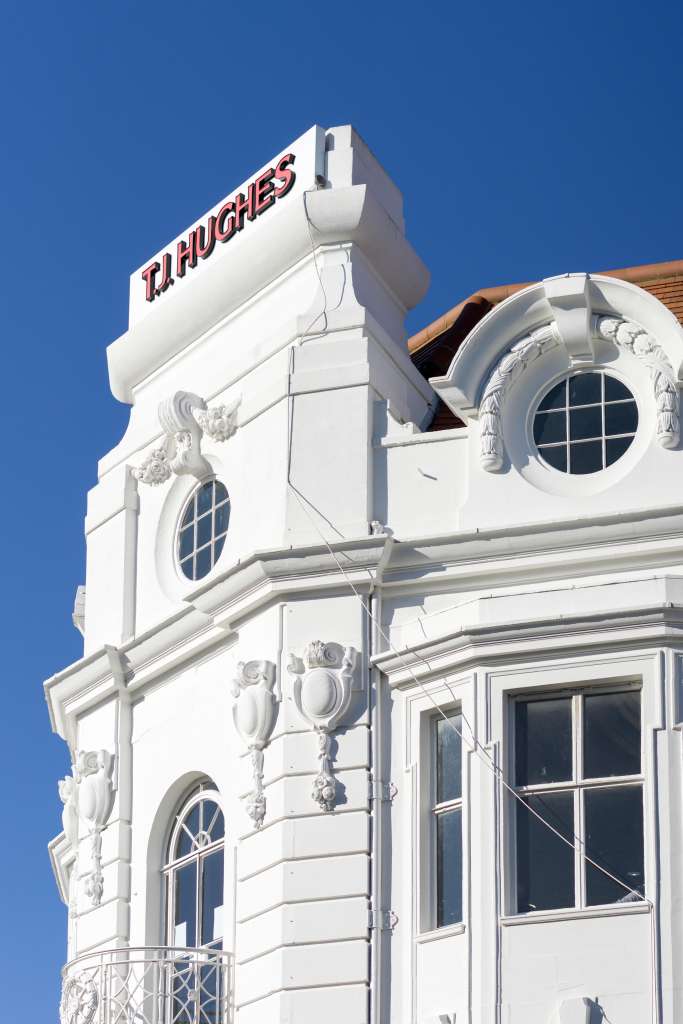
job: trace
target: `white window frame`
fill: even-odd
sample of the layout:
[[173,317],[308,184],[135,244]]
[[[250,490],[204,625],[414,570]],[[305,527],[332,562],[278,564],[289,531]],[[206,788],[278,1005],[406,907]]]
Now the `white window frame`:
[[[463,923],[464,915],[464,847],[465,843],[464,800],[464,751],[461,740],[461,758],[460,797],[437,804],[438,780],[438,757],[437,726],[439,721],[443,721],[443,715],[435,712],[431,717],[430,738],[430,759],[431,763],[430,794],[429,860],[430,900],[429,916],[432,930],[456,927]],[[438,862],[437,825],[438,817],[456,810],[460,810],[462,843],[461,858],[461,917],[459,921],[439,925],[437,920],[438,910]],[[444,715],[450,720],[462,715],[461,706],[457,705],[443,711]],[[461,724],[460,731],[462,731],[462,717],[460,717]]]
[[435,865],[435,852],[432,808],[434,803],[433,724],[435,714],[459,711],[472,723],[476,718],[474,680],[471,672],[448,678],[448,686],[438,679],[426,684],[427,693],[420,689],[405,694],[405,716],[406,740],[401,759],[404,772],[408,773],[411,796],[411,813],[403,816],[400,834],[406,861],[405,865],[410,882],[392,908],[402,920],[411,923],[407,930],[411,945],[410,960],[414,961],[416,944],[429,943],[465,933],[470,923],[470,885],[471,863],[470,818],[471,755],[466,742],[463,746],[462,767],[462,922],[436,928]]
[[[509,701],[510,759],[509,782],[520,797],[552,793],[572,793],[574,834],[581,840],[585,840],[586,833],[585,816],[585,792],[596,789],[640,787],[643,801],[643,828],[645,832],[645,795],[643,705],[641,684],[633,682],[609,686],[588,684],[564,690],[534,690],[518,694]],[[640,773],[632,775],[583,779],[583,725],[584,721],[583,698],[590,695],[624,693],[628,691],[638,691],[640,698]],[[572,729],[572,778],[566,781],[517,786],[515,778],[516,744],[515,710],[518,703],[530,700],[554,700],[570,697]],[[582,842],[576,841],[574,851],[574,904],[567,907],[552,908],[558,911],[590,910],[619,905],[619,903],[587,904],[587,866]],[[509,816],[511,840],[512,886],[509,913],[523,916],[531,912],[517,909],[517,841],[516,830],[517,800],[509,793],[509,799],[514,805]],[[645,835],[643,835],[643,851],[645,859]]]
[[[641,688],[641,713],[644,786],[644,857],[646,898],[658,890],[662,876],[658,856],[658,841],[656,827],[659,800],[668,799],[669,787],[667,781],[658,777],[656,751],[657,733],[666,727],[667,716],[665,679],[666,669],[660,650],[617,652],[579,652],[570,638],[566,638],[567,653],[555,651],[545,658],[524,659],[512,666],[483,669],[480,682],[485,694],[484,716],[481,725],[480,741],[490,749],[508,780],[513,779],[514,765],[511,759],[510,697],[535,692],[559,693],[563,690],[603,685],[618,689],[630,683]],[[484,895],[485,910],[496,908],[502,927],[537,926],[544,922],[648,914],[651,906],[647,901],[593,907],[516,913],[515,836],[511,815],[513,799],[505,799],[502,787],[497,786],[500,797],[500,822],[496,839],[495,871],[500,873],[499,893],[491,893],[490,908]]]
[[[192,862],[196,862],[195,901],[195,940],[199,938],[199,931],[202,918],[202,905],[200,861],[220,850],[223,852],[223,866],[224,884],[223,895],[224,918],[223,937],[201,946],[185,947],[195,949],[225,949],[225,908],[226,904],[225,875],[225,814],[219,794],[211,780],[203,780],[186,795],[174,817],[174,821],[166,847],[165,863],[162,869],[164,880],[165,903],[164,924],[164,945],[178,948],[175,939],[175,876],[178,871]],[[214,801],[223,815],[224,827],[224,835],[219,839],[199,848],[193,849],[186,855],[173,859],[172,853],[176,848],[182,826],[193,807],[205,800]]]
[[[230,519],[232,512],[232,499],[226,484],[214,474],[198,481],[186,497],[179,512],[175,526],[174,545],[175,565],[178,576],[184,583],[197,584],[209,577],[221,559],[230,530]],[[190,504],[194,502],[197,495],[207,484],[214,484],[214,491],[210,508],[197,519],[196,513],[191,522],[182,527],[182,523]],[[208,572],[199,577],[188,577],[182,567],[184,563],[191,562],[194,569],[198,553],[208,549],[210,553],[211,565]],[[228,509],[228,524],[225,532],[217,535],[214,529],[214,510],[225,505]],[[199,518],[210,517],[211,526],[209,540],[198,547],[197,529]],[[180,560],[181,533],[191,526],[193,531],[193,545],[191,553]],[[224,488],[227,497],[215,505],[215,487],[216,483]],[[214,555],[219,541],[222,541],[219,551]]]

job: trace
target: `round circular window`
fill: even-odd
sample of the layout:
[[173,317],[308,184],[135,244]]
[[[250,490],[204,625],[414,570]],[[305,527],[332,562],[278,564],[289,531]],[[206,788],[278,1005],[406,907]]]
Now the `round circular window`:
[[223,484],[215,480],[211,480],[197,487],[190,498],[181,518],[177,539],[177,556],[180,568],[184,576],[191,580],[198,580],[207,575],[216,563],[223,549],[228,528],[230,512],[230,502],[227,490]]
[[553,468],[570,474],[588,474],[597,472],[616,462],[629,448],[634,438],[638,423],[638,412],[635,398],[622,382],[600,370],[573,374],[553,386],[541,400],[533,419],[533,436],[541,458]]

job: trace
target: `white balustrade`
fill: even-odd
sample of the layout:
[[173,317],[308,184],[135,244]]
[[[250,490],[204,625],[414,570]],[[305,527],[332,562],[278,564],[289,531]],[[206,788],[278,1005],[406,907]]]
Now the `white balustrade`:
[[232,955],[222,950],[158,947],[115,949],[84,954],[64,966],[60,1015],[61,1024],[232,1024]]

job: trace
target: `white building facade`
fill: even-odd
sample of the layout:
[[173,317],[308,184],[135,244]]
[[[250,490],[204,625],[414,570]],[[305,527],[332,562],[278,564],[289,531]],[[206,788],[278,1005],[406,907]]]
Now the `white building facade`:
[[[683,369],[683,329],[670,307],[639,285],[608,275],[572,274],[520,288],[478,320],[448,357],[447,371],[428,380],[407,350],[403,318],[425,295],[429,274],[405,237],[401,194],[349,126],[310,130],[131,276],[129,330],[108,348],[111,389],[132,410],[124,438],[103,459],[86,507],[87,573],[73,616],[84,637],[84,657],[45,683],[52,725],[68,745],[74,769],[59,785],[65,830],[49,844],[52,863],[69,918],[61,1024],[598,1024],[678,1024],[683,1018],[683,889],[681,815],[683,454],[679,434],[679,383]],[[432,430],[438,406],[462,424]]]

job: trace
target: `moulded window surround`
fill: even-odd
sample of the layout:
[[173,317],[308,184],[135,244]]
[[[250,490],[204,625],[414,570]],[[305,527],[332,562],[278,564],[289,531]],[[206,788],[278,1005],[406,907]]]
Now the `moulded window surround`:
[[203,579],[214,567],[223,550],[228,530],[230,515],[230,500],[226,486],[214,478],[203,482],[196,487],[185,504],[176,532],[176,558],[181,574],[189,580]]
[[462,714],[452,709],[445,720],[441,715],[432,717],[430,735],[431,787],[429,843],[430,847],[431,905],[431,929],[445,929],[461,925],[463,920],[463,797],[462,774]]
[[166,896],[166,945],[177,948],[222,948],[224,927],[223,915],[224,897],[224,851],[225,831],[224,818],[215,786],[210,780],[205,780],[193,789],[184,801],[174,820],[167,849],[166,863],[163,868]]
[[[571,690],[520,695],[511,700],[511,780],[523,803],[512,797],[510,820],[513,888],[511,912],[522,915],[575,909],[590,913],[601,907],[638,903],[645,890],[643,801],[644,795],[641,688],[633,684],[616,687],[583,687]],[[527,804],[571,842],[573,849],[524,808]],[[624,882],[622,887],[587,862],[585,854]]]

